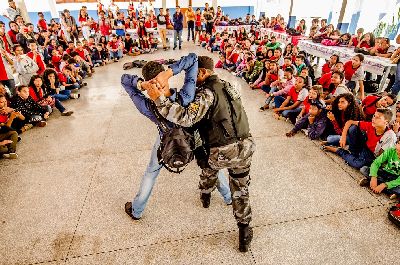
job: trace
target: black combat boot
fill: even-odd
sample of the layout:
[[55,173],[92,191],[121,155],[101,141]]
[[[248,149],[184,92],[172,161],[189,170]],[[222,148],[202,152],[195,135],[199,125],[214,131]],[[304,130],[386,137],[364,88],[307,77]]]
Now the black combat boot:
[[253,232],[251,227],[247,224],[238,223],[239,231],[239,251],[242,252],[247,252],[250,246],[253,236]]
[[202,203],[204,208],[209,208],[210,204],[211,193],[207,194],[203,193],[201,193],[200,199]]

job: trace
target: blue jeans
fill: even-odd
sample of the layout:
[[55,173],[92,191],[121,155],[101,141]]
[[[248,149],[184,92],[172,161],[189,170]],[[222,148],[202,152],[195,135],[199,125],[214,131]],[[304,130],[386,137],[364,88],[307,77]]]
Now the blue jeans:
[[[398,176],[392,174],[381,169],[379,169],[378,172],[378,178],[377,176],[378,185],[382,183],[384,183],[392,181],[398,178]],[[383,193],[391,195],[393,194],[400,195],[400,186],[398,186],[391,189],[384,188]],[[370,171],[370,167],[366,166],[365,166],[360,169],[360,170],[363,175],[370,180],[371,180],[371,176],[369,175]]]
[[349,152],[341,148],[337,150],[337,154],[343,158],[347,164],[355,168],[359,169],[365,166],[370,166],[374,159],[375,159],[375,155],[370,151],[366,145],[366,138],[363,132],[362,132],[357,125],[353,125],[349,128],[347,141],[349,145]]
[[58,93],[60,94],[53,94],[52,97],[59,100],[60,101],[64,101],[69,99],[71,94],[71,90],[63,90]]
[[397,64],[397,65],[395,77],[395,82],[392,87],[391,89],[391,93],[395,95],[399,95],[398,94],[400,90],[400,63]]
[[[341,135],[329,135],[327,138],[327,145],[334,146],[339,146],[339,142],[341,138]],[[347,145],[349,142],[349,137],[347,134],[346,143]]]
[[[135,218],[140,218],[147,204],[148,200],[150,196],[156,180],[159,174],[162,167],[158,162],[157,151],[159,147],[160,143],[160,138],[158,135],[152,151],[150,161],[146,170],[142,178],[139,190],[132,202],[132,213]],[[219,192],[220,192],[224,199],[225,203],[231,203],[231,195],[229,185],[227,179],[224,175],[222,171],[219,171],[218,177],[217,188]]]
[[[265,86],[264,84],[261,89],[265,92],[270,93],[272,93],[278,90],[277,89],[276,87],[271,87],[267,86],[269,87],[269,91],[268,92],[265,90],[263,90],[267,88],[263,86]],[[270,97],[269,97],[265,100],[265,104],[268,104],[269,105],[273,98],[271,95]]]
[[115,51],[110,51],[110,58],[113,59],[119,59],[119,52],[118,51],[114,52]]
[[174,30],[174,48],[178,47],[177,46],[177,42],[179,43],[179,47],[181,47],[182,41],[182,30]]

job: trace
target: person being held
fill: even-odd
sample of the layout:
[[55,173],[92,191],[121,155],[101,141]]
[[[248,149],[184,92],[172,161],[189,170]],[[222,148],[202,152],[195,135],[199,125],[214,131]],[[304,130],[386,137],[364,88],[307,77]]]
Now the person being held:
[[306,135],[312,140],[316,140],[324,136],[326,129],[327,123],[327,119],[325,111],[325,106],[319,101],[312,101],[309,106],[309,113],[308,113],[297,121],[294,127],[290,132],[286,133],[286,137],[291,137],[295,135],[299,131],[306,128]]
[[302,106],[304,101],[308,95],[308,91],[305,87],[307,86],[307,80],[303,77],[300,76],[296,78],[296,84],[291,88],[287,94],[286,99],[282,96],[275,96],[274,99],[275,104],[274,115],[275,118],[278,119],[281,114],[284,118],[289,118],[294,125],[296,118],[301,111]]
[[105,65],[105,62],[102,57],[101,53],[101,49],[102,49],[101,45],[96,45],[92,46],[92,51],[90,55],[91,56],[91,60],[93,64],[94,67],[102,66]]
[[[171,76],[179,74],[181,71],[185,71],[185,81],[183,87],[178,92],[172,89],[171,90],[169,97],[173,102],[178,101],[184,106],[188,106],[193,101],[196,89],[196,79],[198,71],[197,54],[191,53],[183,57],[177,62],[169,66],[168,70],[165,70],[163,66],[157,62],[153,61],[148,62],[141,70],[145,80],[134,75],[124,74],[121,78],[121,83],[124,88],[132,100],[139,112],[148,118],[158,126],[160,126],[160,122],[154,113],[157,111],[152,101],[144,95],[142,91],[148,89],[151,84],[151,80],[159,75],[166,75]],[[158,135],[154,145],[150,160],[146,171],[142,177],[140,188],[133,201],[125,203],[125,211],[132,219],[137,220],[141,218],[146,206],[156,180],[162,168],[157,157],[157,153],[160,143],[160,135]],[[226,179],[221,170],[219,174],[219,181],[217,187],[227,204],[232,204],[231,196]]]
[[[200,136],[206,140],[205,150],[209,157],[204,159],[200,179],[201,199],[209,201],[212,191],[216,185],[219,170],[227,168],[229,173],[229,180],[232,197],[233,212],[239,229],[239,251],[244,252],[248,251],[253,235],[250,225],[252,218],[248,187],[250,180],[249,176],[252,157],[255,149],[255,144],[250,132],[247,116],[240,99],[240,92],[234,87],[219,79],[213,71],[214,61],[209,57],[204,56],[198,58],[198,73],[196,83],[200,89],[196,92],[194,101],[186,108],[166,98],[169,91],[167,83],[170,75],[156,77],[157,85],[153,85],[147,91],[149,96],[155,103],[160,114],[171,122],[186,127],[196,126],[200,132]],[[222,120],[227,122],[223,126],[219,125]]]
[[391,94],[387,94],[387,95],[380,96],[376,95],[370,95],[366,97],[365,98],[362,102],[361,106],[364,114],[365,116],[365,120],[367,121],[371,121],[373,116],[378,108],[387,108],[393,106],[395,103],[396,98],[395,96]]
[[46,69],[43,76],[43,81],[46,88],[46,90],[52,97],[61,101],[64,101],[70,99],[76,99],[80,97],[80,93],[72,93],[72,90],[65,89],[65,87],[64,86],[62,90],[62,85],[59,80],[57,73],[57,72],[52,69]]
[[[350,120],[346,122],[339,143],[340,147],[326,146],[323,148],[326,150],[337,154],[343,158],[347,164],[355,168],[359,169],[365,166],[371,165],[375,158],[382,154],[386,150],[395,146],[397,141],[396,134],[388,127],[393,115],[391,110],[386,108],[379,108],[374,115],[371,122]],[[348,142],[349,148],[348,150],[343,149]]]
[[[80,71],[79,72],[82,77],[85,78],[86,76],[91,77],[92,75],[92,71],[90,66],[88,62],[87,62],[75,51],[71,53],[71,56],[74,61],[75,67],[79,68]],[[72,63],[72,59],[71,61],[69,59],[69,63],[70,62]]]
[[17,86],[17,94],[12,99],[11,103],[11,107],[16,111],[22,114],[26,118],[27,123],[32,124],[39,127],[43,127],[47,125],[46,120],[50,116],[47,107],[43,107],[36,102],[30,97],[29,92],[29,88],[26,86]]
[[400,196],[400,141],[397,141],[397,144],[393,147],[387,149],[380,155],[373,162],[370,167],[364,166],[361,171],[365,177],[359,181],[360,186],[369,186],[374,193],[378,194],[383,193],[390,195],[391,200]]
[[[341,62],[336,62],[331,68],[329,72],[324,74],[318,79],[318,83],[325,89],[328,89],[331,83],[331,79],[334,72],[339,72],[343,73],[344,69],[344,64]],[[342,82],[344,78],[344,76],[343,75]]]
[[362,62],[364,61],[364,56],[361,54],[355,54],[357,55],[353,56],[351,60],[346,62],[344,65],[344,73],[346,85],[354,94],[356,89],[357,83],[359,87],[359,97],[362,101],[365,97],[364,90],[364,70],[362,66]]
[[[326,141],[322,142],[321,145],[339,146],[339,142],[345,125],[347,121],[352,120],[364,120],[364,116],[356,101],[354,95],[349,92],[338,95],[331,104],[330,110],[327,114],[332,130]],[[326,100],[326,104],[328,104]]]
[[74,113],[71,111],[66,110],[59,100],[53,97],[48,93],[45,90],[45,86],[44,86],[42,77],[38,75],[34,75],[31,79],[29,86],[29,94],[32,99],[40,105],[48,108],[48,112],[52,114],[52,108],[55,107],[60,111],[62,117],[63,116],[70,116]]
[[248,83],[252,84],[259,76],[264,67],[264,62],[260,60],[255,60],[252,68],[244,77],[244,78]]

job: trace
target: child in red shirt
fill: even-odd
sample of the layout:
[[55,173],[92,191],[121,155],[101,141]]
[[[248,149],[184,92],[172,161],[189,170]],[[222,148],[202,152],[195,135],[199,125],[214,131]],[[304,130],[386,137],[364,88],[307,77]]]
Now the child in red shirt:
[[62,57],[59,53],[57,49],[53,49],[52,51],[52,55],[51,59],[52,65],[53,65],[55,70],[58,72],[60,72],[60,65]]
[[327,73],[331,72],[332,67],[339,61],[339,56],[335,54],[333,54],[327,62],[323,65],[322,70],[322,75],[327,74]]
[[39,31],[43,30],[47,31],[48,29],[47,23],[42,12],[38,12],[38,16],[39,18],[37,26],[38,30]]

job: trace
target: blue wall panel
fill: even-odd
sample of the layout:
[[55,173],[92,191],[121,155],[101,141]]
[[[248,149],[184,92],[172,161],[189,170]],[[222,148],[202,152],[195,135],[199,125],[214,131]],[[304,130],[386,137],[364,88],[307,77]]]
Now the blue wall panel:
[[350,25],[348,31],[349,33],[354,34],[355,34],[360,16],[360,11],[356,12],[358,13],[353,14],[351,20]]

